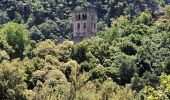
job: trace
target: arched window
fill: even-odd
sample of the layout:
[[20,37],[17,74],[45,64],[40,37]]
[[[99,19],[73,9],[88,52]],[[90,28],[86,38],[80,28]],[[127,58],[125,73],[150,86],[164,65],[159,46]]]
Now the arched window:
[[77,29],[80,29],[80,23],[77,23]]
[[87,15],[85,14],[82,15],[83,19],[87,19]]
[[87,19],[87,15],[85,13],[84,18]]
[[79,21],[81,19],[81,15],[79,13],[79,19],[78,17]]
[[84,23],[84,28],[86,28],[86,23]]

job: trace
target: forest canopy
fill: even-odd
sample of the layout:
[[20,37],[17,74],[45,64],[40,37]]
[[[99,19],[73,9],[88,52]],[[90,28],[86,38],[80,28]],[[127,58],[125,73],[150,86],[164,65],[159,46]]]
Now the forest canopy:
[[[104,0],[102,1],[94,0],[17,0],[4,0],[0,2],[0,84],[0,99],[4,100],[166,100],[170,99],[170,86],[169,82],[170,78],[170,28],[170,6],[167,5],[168,1],[158,0]],[[68,40],[72,38],[72,11],[85,8],[90,7],[94,9],[98,12],[99,21],[98,22],[99,31],[96,36],[89,38],[77,43]],[[164,10],[164,14],[156,13],[160,9]],[[69,39],[61,43],[57,42],[61,39]]]

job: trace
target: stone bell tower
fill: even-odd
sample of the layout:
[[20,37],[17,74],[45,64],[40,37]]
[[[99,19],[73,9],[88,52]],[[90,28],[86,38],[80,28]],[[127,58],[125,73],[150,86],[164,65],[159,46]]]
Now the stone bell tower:
[[73,15],[74,22],[73,29],[73,41],[80,41],[86,38],[88,38],[92,36],[96,35],[97,31],[97,12],[95,10],[91,9],[82,9],[84,10],[75,11]]

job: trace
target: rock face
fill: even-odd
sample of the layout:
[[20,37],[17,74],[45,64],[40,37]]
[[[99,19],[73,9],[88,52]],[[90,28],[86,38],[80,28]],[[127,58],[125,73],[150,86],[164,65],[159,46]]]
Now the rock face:
[[82,40],[86,38],[88,38],[92,36],[96,35],[97,31],[97,12],[95,10],[91,9],[82,9],[84,10],[75,11],[73,15],[74,22],[73,29],[73,41],[77,42]]

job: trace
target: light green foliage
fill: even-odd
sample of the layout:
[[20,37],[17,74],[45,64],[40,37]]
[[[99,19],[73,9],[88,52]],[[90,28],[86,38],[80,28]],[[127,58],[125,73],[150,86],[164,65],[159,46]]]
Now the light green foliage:
[[[20,57],[22,56],[26,46],[27,46],[27,45],[29,41],[29,31],[27,29],[26,30],[24,26],[16,23],[10,22],[11,23],[4,24],[0,31],[1,34],[0,35],[1,39],[0,40],[2,49],[6,50],[6,53],[7,51],[10,55],[10,57],[15,58],[16,55],[17,57],[20,56]],[[14,52],[15,54],[15,55],[13,54]]]
[[[169,52],[170,44],[169,20],[166,15],[160,18],[167,18],[166,24],[153,16],[152,7],[163,2],[152,0],[148,1],[142,0],[131,1],[127,0],[105,0],[101,1],[87,0],[38,0],[34,1],[28,0],[22,0],[18,2],[15,0],[8,0],[4,2],[0,2],[1,7],[0,16],[2,19],[2,23],[13,20],[14,22],[26,24],[26,30],[22,24],[17,24],[12,22],[2,25],[0,32],[0,91],[0,99],[35,100],[119,100],[154,99],[163,100],[169,96],[169,82],[170,64],[169,60],[170,50]],[[89,7],[94,7],[98,12],[99,21],[101,31],[96,36],[89,39],[86,39],[78,43],[68,41],[58,44],[57,42],[59,38],[70,38],[72,18],[71,19],[73,9],[91,8]],[[145,7],[149,9],[150,12],[140,12],[146,10]],[[166,73],[167,75],[162,75],[160,78],[161,73]],[[158,20],[159,25],[153,21]],[[33,39],[29,42],[29,36]],[[13,59],[19,57],[23,59]]]
[[3,61],[0,65],[0,86],[1,90],[0,92],[1,96],[0,99],[23,99],[25,98],[23,92],[24,91],[26,90],[27,86],[28,85],[24,82],[26,79],[26,74],[24,72],[24,68],[19,61],[19,60],[15,59],[17,60],[13,60],[11,63],[8,61]]
[[165,8],[165,13],[168,18],[170,18],[167,16],[170,16],[170,6],[168,4]]
[[46,54],[47,55],[50,55],[51,53],[54,57],[56,54],[57,50],[55,49],[56,47],[55,43],[50,40],[47,40],[42,42],[36,45],[38,46],[33,50],[34,54],[40,56],[38,57],[44,58]]
[[114,39],[115,38],[122,36],[126,36],[130,34],[131,34],[130,31],[130,29],[132,25],[131,26],[130,21],[127,16],[121,16],[117,18],[118,19],[113,20],[111,24],[111,28],[110,28],[105,31],[99,33],[101,37],[107,41],[110,41]]
[[146,12],[142,12],[142,14],[141,12],[137,18],[137,21],[138,23],[149,24],[152,22],[152,15],[151,14]]
[[64,74],[60,71],[55,69],[56,70],[52,70],[47,73],[48,72],[38,71],[37,71],[33,74],[37,76],[36,77],[40,79],[41,76],[42,80],[44,77],[44,84],[42,83],[43,81],[41,80],[37,81],[36,86],[34,90],[35,90],[37,94],[35,96],[36,99],[41,99],[46,100],[46,99],[50,100],[61,99],[63,100],[68,98],[70,93],[70,85],[67,81],[67,79],[66,79]]
[[69,99],[72,100],[74,100],[75,99],[77,90],[79,87],[78,88],[79,82],[78,83],[79,79],[78,81],[79,68],[79,64],[78,66],[77,62],[73,61],[68,61],[70,62],[66,63],[65,68],[66,66],[66,73],[68,73],[69,77],[68,76],[70,83],[71,81],[71,86],[70,95]]
[[93,82],[89,82],[78,92],[77,99],[79,100],[83,99],[84,100],[88,100],[86,99],[93,100],[113,100],[111,99],[118,100],[133,100],[135,98],[133,93],[129,86],[124,86],[126,87],[120,86],[114,82],[113,83],[111,79],[107,79],[106,81],[102,82],[101,81],[101,80],[96,79],[98,80],[91,81]]
[[64,41],[63,44],[59,45],[58,44],[57,51],[58,49],[57,58],[60,60],[58,61],[66,62],[71,59],[72,55],[73,55],[73,51],[74,43],[71,41]]
[[154,0],[162,6],[165,6],[165,0]]
[[6,51],[0,51],[0,60],[7,59],[9,59],[9,56]]
[[169,79],[170,81],[170,76],[168,75],[161,75],[160,78],[160,82],[161,80],[159,87],[156,88],[156,89],[150,86],[145,87],[145,89],[143,91],[145,98],[151,100],[169,100],[170,86],[169,81],[170,83]]
[[122,87],[118,85],[110,80],[108,80],[104,82],[101,88],[102,99],[106,100],[107,99],[113,99],[114,98],[116,100],[130,100],[134,99],[134,94],[133,94],[131,89],[129,88],[131,87],[125,86],[127,87]]

